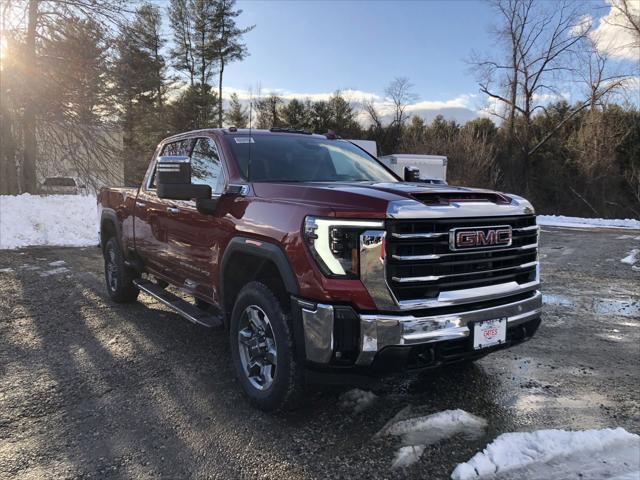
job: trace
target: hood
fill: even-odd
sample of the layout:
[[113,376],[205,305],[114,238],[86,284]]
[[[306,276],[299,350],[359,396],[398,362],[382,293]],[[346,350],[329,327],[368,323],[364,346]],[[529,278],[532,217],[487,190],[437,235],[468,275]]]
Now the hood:
[[[374,218],[393,217],[401,211],[413,210],[411,214],[421,218],[431,217],[433,213],[456,210],[455,216],[464,216],[468,210],[470,216],[476,216],[482,209],[477,206],[486,206],[487,214],[477,216],[517,214],[511,206],[518,206],[517,210],[520,214],[533,213],[531,206],[527,201],[514,195],[508,195],[488,190],[453,186],[445,184],[433,184],[402,182],[385,183],[365,182],[346,183],[334,182],[306,182],[304,183],[254,183],[253,188],[256,196],[271,200],[308,204],[332,210],[336,216],[352,216],[356,213],[361,213]],[[444,216],[438,213],[434,216]]]

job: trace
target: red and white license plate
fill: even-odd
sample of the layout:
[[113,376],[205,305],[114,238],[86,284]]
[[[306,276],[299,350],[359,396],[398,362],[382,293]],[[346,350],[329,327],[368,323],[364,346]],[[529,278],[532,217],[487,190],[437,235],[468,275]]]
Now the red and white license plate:
[[504,318],[481,321],[474,323],[473,328],[473,345],[476,350],[485,348],[501,344],[506,341],[507,319],[505,316]]

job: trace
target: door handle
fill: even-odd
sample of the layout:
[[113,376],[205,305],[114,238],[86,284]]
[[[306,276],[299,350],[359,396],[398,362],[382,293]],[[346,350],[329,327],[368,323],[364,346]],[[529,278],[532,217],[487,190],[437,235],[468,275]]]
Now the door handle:
[[146,205],[146,203],[141,201],[136,201],[135,203],[136,207],[140,208],[144,208]]
[[169,213],[175,215],[180,213],[180,209],[175,207],[167,207],[166,210]]

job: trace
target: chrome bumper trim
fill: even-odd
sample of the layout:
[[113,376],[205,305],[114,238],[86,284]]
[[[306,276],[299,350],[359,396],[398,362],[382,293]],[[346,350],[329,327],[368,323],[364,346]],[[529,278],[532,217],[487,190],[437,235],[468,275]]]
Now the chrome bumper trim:
[[314,362],[323,363],[329,363],[333,354],[334,340],[333,336],[334,326],[334,310],[332,305],[322,304],[313,304],[298,299],[298,303],[301,308],[301,312],[304,330],[305,348],[307,359]]
[[395,345],[410,345],[430,343],[466,337],[470,334],[469,323],[482,320],[507,317],[508,326],[517,325],[540,315],[542,308],[542,294],[537,290],[531,298],[494,307],[451,314],[419,317],[407,315],[365,314],[360,315],[361,325],[360,353],[356,361],[357,365],[367,366],[371,364],[376,354],[384,347]]

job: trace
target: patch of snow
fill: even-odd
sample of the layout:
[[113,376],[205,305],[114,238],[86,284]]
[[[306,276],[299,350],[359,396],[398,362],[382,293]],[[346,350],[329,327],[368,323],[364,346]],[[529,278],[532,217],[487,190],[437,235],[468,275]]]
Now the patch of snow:
[[640,241],[640,236],[626,235],[622,235],[615,238],[618,239],[631,239],[635,240]]
[[399,448],[396,452],[394,460],[392,464],[393,469],[401,468],[405,468],[418,461],[421,457],[425,449],[425,445],[411,445]]
[[369,407],[375,400],[377,396],[371,392],[355,388],[345,393],[340,396],[340,405],[343,409],[352,411],[355,413],[359,413]]
[[639,261],[640,251],[640,249],[632,249],[627,256],[620,260],[621,262],[632,266]]
[[69,246],[88,246],[97,244],[98,223],[96,201],[96,196],[62,195],[37,195],[24,194],[15,196],[0,196],[0,249],[13,249],[27,246],[42,245]]
[[43,277],[65,273],[70,271],[68,268],[64,267],[58,267],[60,268],[55,268],[47,271],[39,272],[39,276]]
[[591,218],[572,217],[551,215],[537,215],[537,221],[538,225],[567,227],[584,228],[612,228],[635,229],[640,229],[640,220],[634,219],[613,219]]
[[56,267],[65,265],[67,263],[63,260],[57,260],[59,261],[54,261],[49,263],[49,266],[53,266]]
[[2,268],[1,270],[0,268],[0,273],[10,273],[14,271],[12,268]]
[[428,446],[458,435],[470,440],[478,438],[484,435],[487,425],[487,421],[460,409],[443,411],[428,415],[415,415],[410,406],[397,413],[375,436],[395,436],[400,437],[400,447],[396,452],[395,458],[392,464],[392,468],[405,467],[419,460],[427,445]]
[[507,433],[500,435],[482,451],[478,453],[467,462],[457,465],[451,476],[452,480],[466,480],[490,478],[501,479],[541,480],[547,478],[573,478],[577,475],[583,479],[602,479],[616,477],[623,479],[640,471],[640,436],[632,434],[621,428],[611,429],[576,431],[554,430],[543,430],[531,432]]
[[425,416],[416,417],[398,421],[388,426],[386,433],[388,435],[402,436],[404,445],[415,445],[419,444],[430,445],[459,434],[470,439],[477,438],[483,435],[487,425],[487,421],[460,409],[448,410]]

